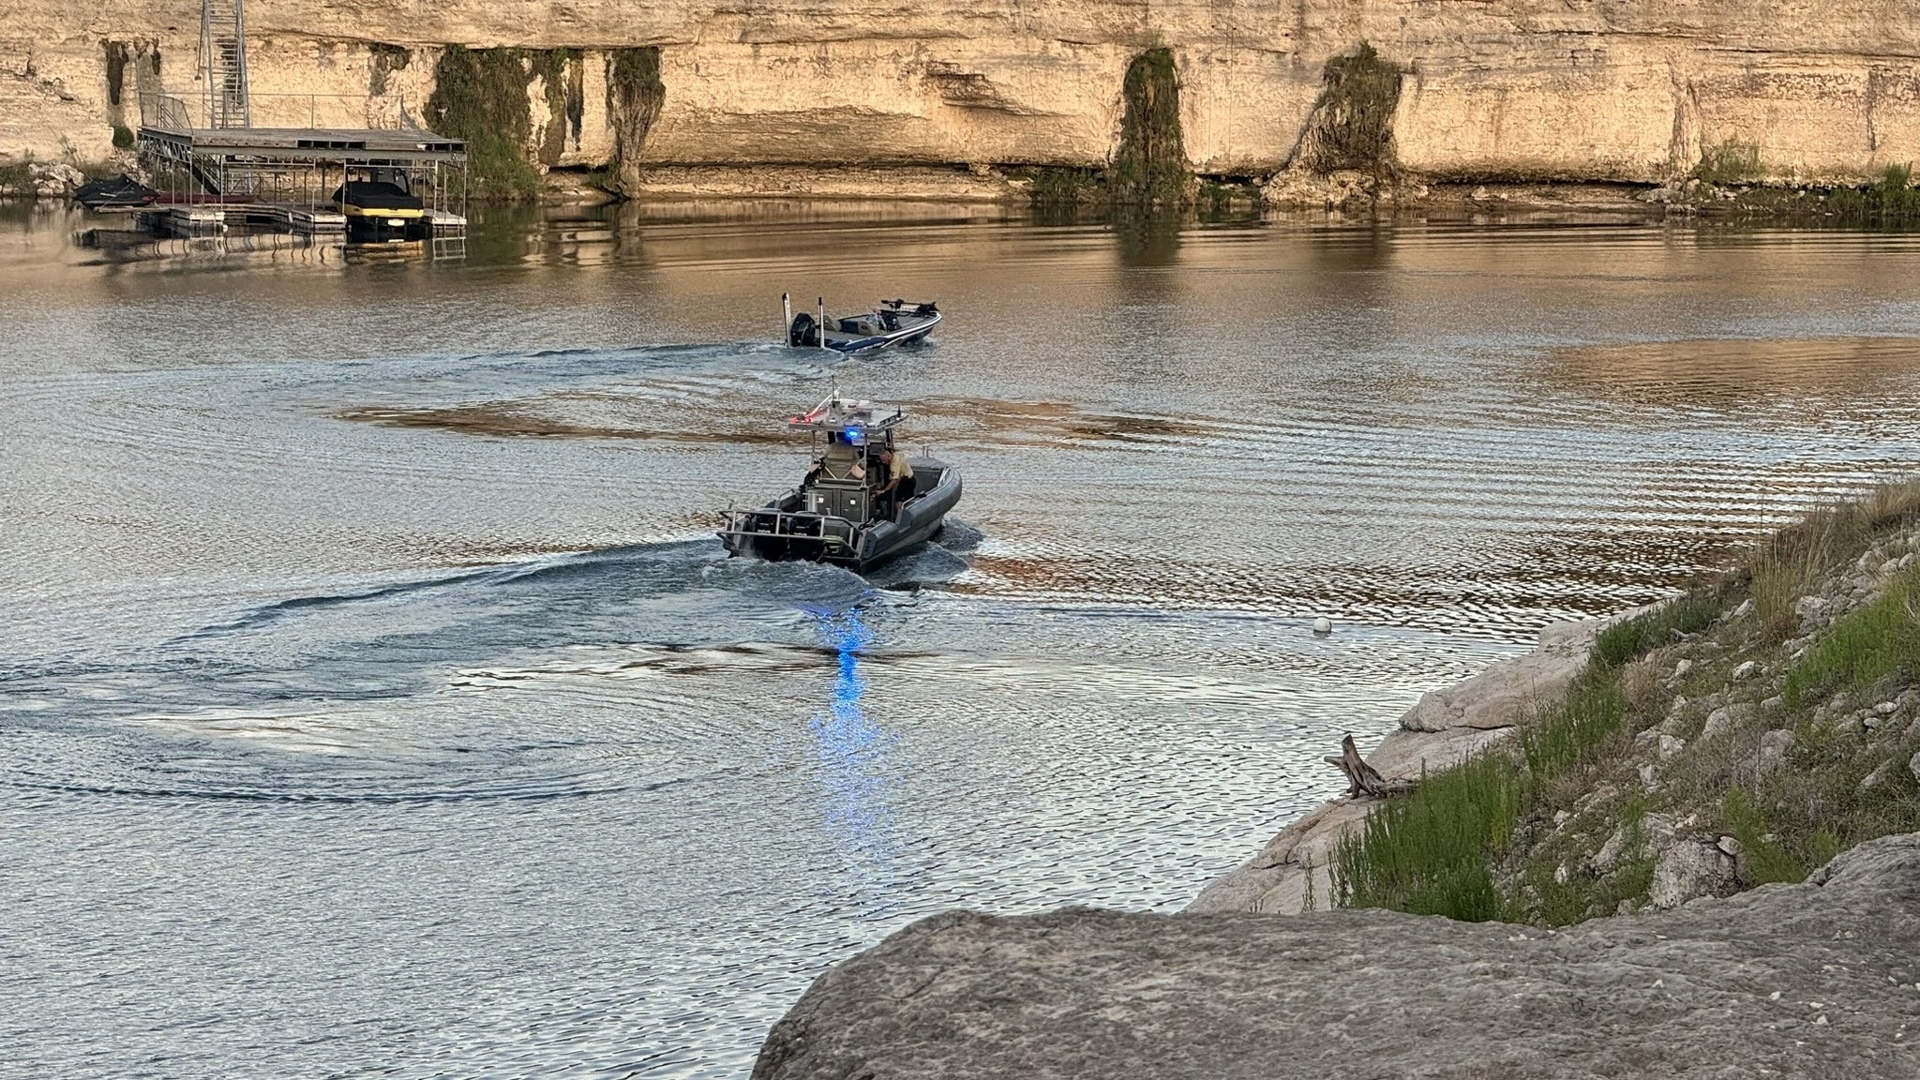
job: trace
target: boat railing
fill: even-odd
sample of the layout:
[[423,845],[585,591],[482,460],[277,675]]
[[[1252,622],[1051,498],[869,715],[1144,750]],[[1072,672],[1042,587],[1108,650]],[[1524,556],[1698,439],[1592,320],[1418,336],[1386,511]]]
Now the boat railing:
[[737,534],[792,538],[818,539],[853,547],[854,523],[843,518],[808,512],[791,512],[761,508],[728,511],[726,531]]

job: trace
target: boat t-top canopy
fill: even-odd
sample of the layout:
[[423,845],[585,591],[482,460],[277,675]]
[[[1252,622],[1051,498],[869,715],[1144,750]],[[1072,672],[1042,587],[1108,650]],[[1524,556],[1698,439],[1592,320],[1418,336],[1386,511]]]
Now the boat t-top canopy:
[[904,420],[903,412],[897,408],[889,415],[876,418],[874,407],[867,400],[845,401],[835,393],[822,401],[807,413],[790,417],[788,421],[789,428],[844,435],[848,442],[856,444],[864,442],[868,433],[887,433]]

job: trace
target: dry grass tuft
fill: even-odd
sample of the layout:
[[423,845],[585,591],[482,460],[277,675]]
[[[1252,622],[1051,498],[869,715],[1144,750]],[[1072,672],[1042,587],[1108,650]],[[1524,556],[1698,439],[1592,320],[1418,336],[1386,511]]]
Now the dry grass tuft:
[[1660,662],[1653,656],[1646,656],[1627,664],[1622,670],[1622,689],[1629,716],[1646,717],[1656,714],[1660,704],[1659,695]]
[[1820,580],[1869,544],[1873,534],[1920,515],[1920,479],[1878,486],[1858,501],[1817,508],[1801,520],[1778,531],[1751,555],[1746,566],[1751,578],[1751,593],[1765,642],[1779,645],[1798,631],[1797,600],[1816,590]]

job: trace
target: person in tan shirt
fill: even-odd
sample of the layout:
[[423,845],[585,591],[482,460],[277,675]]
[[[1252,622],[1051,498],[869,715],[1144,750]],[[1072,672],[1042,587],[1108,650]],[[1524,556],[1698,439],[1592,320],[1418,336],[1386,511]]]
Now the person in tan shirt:
[[914,496],[916,486],[912,469],[905,456],[889,447],[880,450],[877,457],[886,471],[884,483],[875,493],[885,508],[885,516],[894,517],[899,507]]

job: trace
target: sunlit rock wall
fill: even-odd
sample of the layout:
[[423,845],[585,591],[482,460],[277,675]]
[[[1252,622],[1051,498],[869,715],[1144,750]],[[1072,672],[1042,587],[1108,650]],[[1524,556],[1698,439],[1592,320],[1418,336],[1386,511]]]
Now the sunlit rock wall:
[[[671,165],[1103,164],[1117,146],[1121,84],[1129,59],[1150,46],[1171,47],[1178,67],[1187,155],[1202,173],[1259,173],[1285,164],[1318,95],[1324,61],[1365,40],[1409,72],[1395,116],[1398,153],[1406,166],[1441,177],[1658,179],[1692,167],[1704,149],[1730,143],[1757,148],[1762,173],[1797,180],[1855,176],[1920,157],[1920,1],[1711,3],[1706,0],[1118,0],[767,0],[723,6],[696,0],[362,0],[252,0],[247,9],[256,124],[362,124],[421,112],[442,46],[580,49],[585,111],[554,165],[607,165],[615,145],[605,91],[607,50],[657,45],[666,101],[640,152],[644,163]],[[0,8],[0,153],[97,158],[107,150],[114,123],[138,124],[137,89],[161,89],[196,102],[199,5],[178,0],[10,0]],[[110,101],[111,42],[127,50],[120,104]],[[529,88],[536,126],[549,121],[537,79]]]

